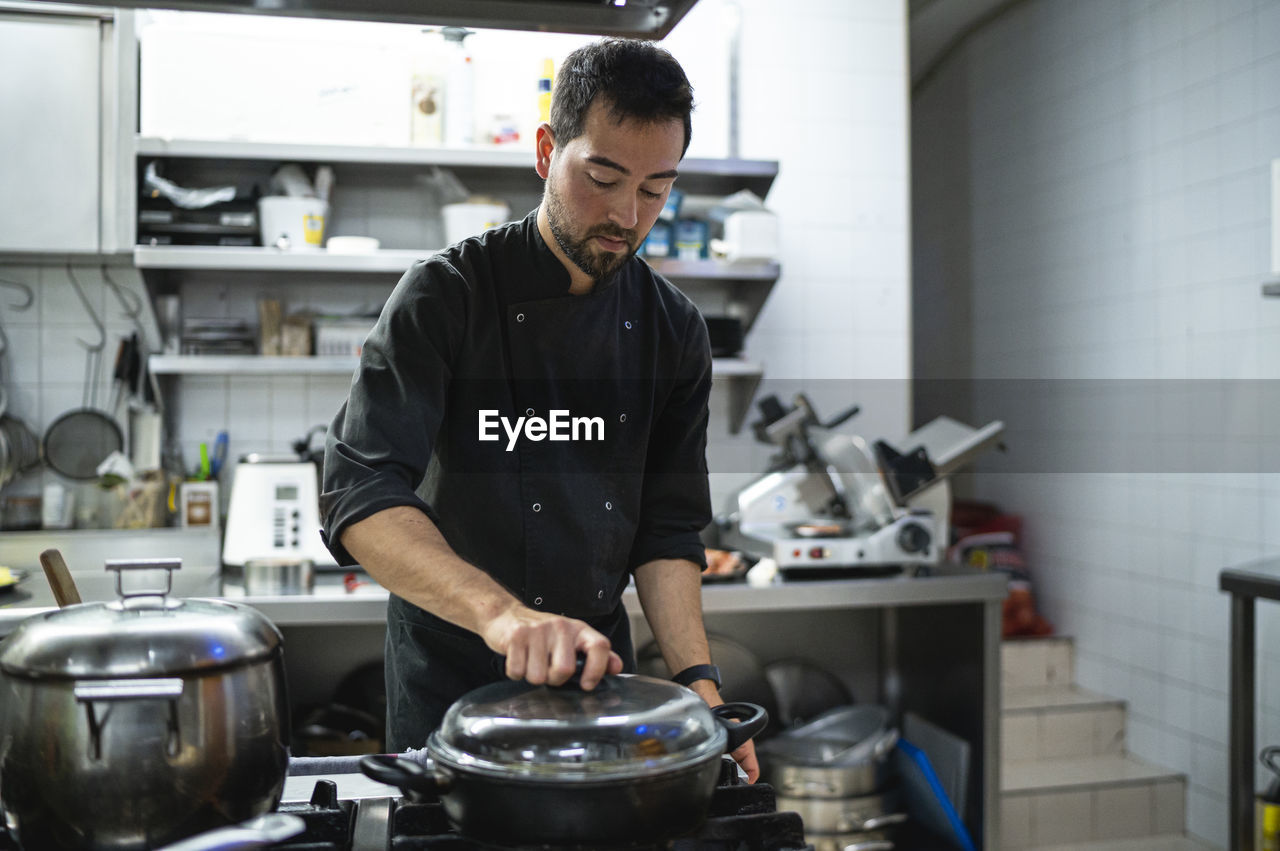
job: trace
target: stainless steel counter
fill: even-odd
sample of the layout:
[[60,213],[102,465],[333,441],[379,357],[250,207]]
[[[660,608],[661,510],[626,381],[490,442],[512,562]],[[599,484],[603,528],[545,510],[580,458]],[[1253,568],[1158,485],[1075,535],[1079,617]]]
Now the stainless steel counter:
[[[957,569],[938,572],[933,576],[789,581],[779,582],[763,587],[751,587],[744,583],[704,585],[703,606],[706,613],[756,613],[992,602],[1004,599],[1006,581],[1004,575]],[[350,593],[344,588],[343,573],[320,573],[312,593],[275,596],[246,596],[242,587],[228,581],[201,591],[200,596],[220,597],[252,605],[279,626],[383,624],[388,593],[362,572],[358,574],[362,584]],[[0,596],[0,635],[7,635],[20,619],[56,605],[41,572],[35,571],[6,597]],[[623,601],[634,616],[641,610],[634,588],[627,588]]]

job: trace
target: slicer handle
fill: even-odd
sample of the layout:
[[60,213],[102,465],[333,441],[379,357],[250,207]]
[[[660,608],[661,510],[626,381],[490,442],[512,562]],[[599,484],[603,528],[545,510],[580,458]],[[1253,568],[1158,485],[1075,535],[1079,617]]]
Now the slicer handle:
[[860,405],[854,405],[829,421],[821,424],[823,428],[832,429],[851,418],[860,412]]

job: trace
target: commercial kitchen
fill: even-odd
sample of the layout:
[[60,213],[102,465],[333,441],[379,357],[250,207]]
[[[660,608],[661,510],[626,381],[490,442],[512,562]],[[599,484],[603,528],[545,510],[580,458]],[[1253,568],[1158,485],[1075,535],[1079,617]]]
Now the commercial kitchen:
[[[1280,841],[1280,509],[1280,0],[552,0],[67,3],[0,0],[0,804],[7,816],[0,847],[149,848],[274,809],[258,844],[283,848],[703,848],[1264,849]],[[532,147],[563,57],[602,34],[658,39],[684,66],[696,92],[692,139],[668,206],[638,253],[693,300],[707,321],[715,359],[706,452],[713,507],[701,603],[725,698],[766,708],[768,725],[725,721],[670,681],[632,587],[624,595],[643,676],[609,683],[624,713],[603,713],[585,691],[523,691],[560,713],[558,759],[580,762],[640,730],[679,724],[681,747],[640,739],[621,774],[564,772],[570,791],[527,778],[539,733],[472,700],[423,752],[380,758],[387,592],[359,568],[339,567],[319,540],[318,477],[326,429],[346,395],[364,336],[404,270],[459,238],[526,215],[542,198]],[[766,771],[749,787],[724,753],[751,727]],[[440,765],[461,741],[464,765],[509,764],[490,775]],[[696,753],[700,787],[670,785]]]

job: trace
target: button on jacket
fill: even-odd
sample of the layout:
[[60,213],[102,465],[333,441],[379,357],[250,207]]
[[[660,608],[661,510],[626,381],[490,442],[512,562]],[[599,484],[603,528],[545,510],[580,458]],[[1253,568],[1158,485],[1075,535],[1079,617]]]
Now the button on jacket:
[[615,621],[630,570],[655,558],[683,558],[705,566],[699,532],[711,521],[705,451],[712,360],[705,325],[691,301],[636,257],[586,295],[569,295],[569,275],[538,233],[535,211],[524,219],[462,242],[413,266],[397,285],[365,346],[350,394],[329,430],[321,501],[326,541],[341,565],[354,562],[338,541],[345,527],[383,509],[408,504],[424,509],[459,556],[489,573],[531,608],[596,621]]

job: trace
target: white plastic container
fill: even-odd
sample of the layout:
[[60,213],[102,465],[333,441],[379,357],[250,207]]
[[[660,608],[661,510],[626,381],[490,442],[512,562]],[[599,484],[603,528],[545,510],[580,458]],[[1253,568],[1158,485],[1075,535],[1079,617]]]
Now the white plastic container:
[[451,245],[456,242],[507,222],[510,217],[510,208],[507,204],[483,202],[464,202],[444,205],[442,209],[446,242]]
[[323,246],[325,228],[329,210],[328,202],[312,197],[265,196],[259,200],[259,221],[263,245],[292,249],[317,249]]

